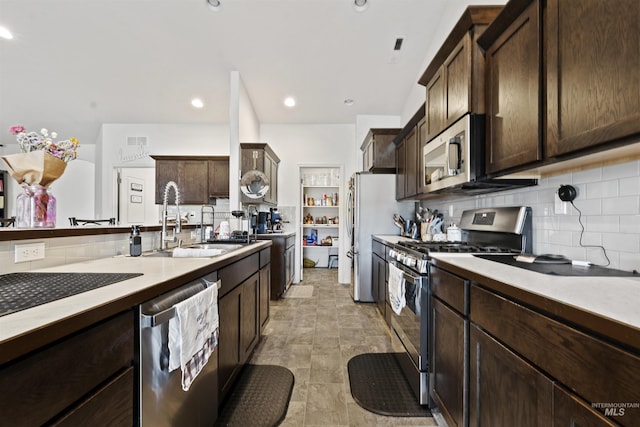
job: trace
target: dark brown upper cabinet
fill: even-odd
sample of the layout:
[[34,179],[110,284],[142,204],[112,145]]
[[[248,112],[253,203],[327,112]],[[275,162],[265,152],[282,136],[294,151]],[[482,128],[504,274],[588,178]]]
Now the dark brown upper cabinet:
[[392,140],[397,136],[401,129],[397,128],[372,128],[369,131],[363,143],[360,147],[363,153],[363,171],[378,173],[396,173],[396,168],[395,147]]
[[396,175],[396,200],[416,199],[422,192],[421,167],[421,156],[426,131],[425,110],[425,105],[423,104],[396,137],[394,140],[397,172]]
[[[241,203],[262,203],[277,206],[278,172],[278,168],[280,160],[267,143],[240,143],[241,153],[241,172],[243,176],[247,171],[254,170],[258,170],[264,173],[269,180],[269,189],[263,198],[257,199],[253,199],[241,194]],[[254,152],[256,161],[254,167]]]
[[[560,161],[572,159],[571,167],[581,167],[580,159],[586,155],[638,141],[634,137],[640,134],[640,86],[639,61],[640,3],[635,0],[588,0],[577,2],[569,0],[511,0],[479,38],[477,43],[486,51],[487,172],[495,176],[536,168],[552,171],[562,167]],[[614,157],[607,161],[622,160]]]
[[426,89],[426,140],[430,140],[467,113],[484,113],[484,57],[476,42],[477,38],[503,7],[497,6],[470,6],[465,11],[446,40],[429,65],[419,81]]
[[557,156],[592,147],[640,133],[640,3],[636,0],[582,0],[577,2],[568,0],[547,0],[544,18],[546,77],[546,154],[550,157]]
[[539,23],[540,9],[538,0],[530,3],[511,24],[507,27],[486,52],[486,171],[490,174],[538,161],[542,158],[539,127],[540,97],[540,28]]
[[[156,162],[155,204],[163,204],[165,185],[170,181],[175,181],[180,191],[180,204],[199,205],[213,203],[214,198],[229,198],[229,156],[151,156]],[[175,199],[173,191],[169,191],[168,198],[168,203],[173,204]]]

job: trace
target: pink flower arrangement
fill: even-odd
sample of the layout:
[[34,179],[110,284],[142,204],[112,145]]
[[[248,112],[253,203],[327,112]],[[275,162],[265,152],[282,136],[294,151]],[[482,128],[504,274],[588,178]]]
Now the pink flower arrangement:
[[26,153],[39,150],[45,151],[55,157],[67,162],[77,158],[77,148],[80,142],[75,138],[71,138],[67,140],[59,141],[55,141],[58,133],[54,132],[49,133],[47,129],[41,129],[40,133],[34,132],[27,132],[24,126],[18,125],[9,127],[9,132],[15,136],[20,146],[22,152]]

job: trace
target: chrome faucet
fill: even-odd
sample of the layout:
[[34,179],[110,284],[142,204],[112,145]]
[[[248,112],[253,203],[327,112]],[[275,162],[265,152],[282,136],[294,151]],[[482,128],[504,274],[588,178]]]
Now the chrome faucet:
[[[164,250],[167,248],[166,241],[177,242],[177,236],[176,234],[181,232],[181,219],[179,205],[179,201],[180,193],[177,185],[174,181],[170,181],[165,185],[164,193],[162,219],[161,244],[160,250]],[[177,209],[177,214],[176,221],[172,236],[168,238],[167,234],[168,204],[168,194],[170,188],[174,188],[175,198],[175,205]]]

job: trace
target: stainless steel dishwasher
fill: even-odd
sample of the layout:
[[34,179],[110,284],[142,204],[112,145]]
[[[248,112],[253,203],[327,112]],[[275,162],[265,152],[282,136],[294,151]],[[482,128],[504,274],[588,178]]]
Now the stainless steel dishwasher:
[[181,287],[161,295],[139,306],[140,332],[139,364],[140,362],[139,425],[147,427],[178,426],[212,426],[217,418],[218,412],[218,382],[217,378],[218,356],[217,346],[207,363],[186,392],[182,388],[180,367],[169,373],[169,355],[168,342],[169,320],[175,316],[175,305],[206,289],[207,286],[215,285],[217,281],[217,271]]

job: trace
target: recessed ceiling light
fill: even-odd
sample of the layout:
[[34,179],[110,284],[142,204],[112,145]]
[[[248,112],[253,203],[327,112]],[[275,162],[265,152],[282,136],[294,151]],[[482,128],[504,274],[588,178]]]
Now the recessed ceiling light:
[[351,106],[356,102],[352,99],[345,99],[344,101],[344,105],[349,106]]
[[292,106],[293,108],[296,104],[296,102],[295,99],[292,97],[286,97],[284,101],[284,105],[291,108]]
[[200,109],[204,107],[204,104],[202,100],[198,98],[194,98],[193,100],[192,98],[191,105],[195,108],[196,108]]
[[220,0],[206,0],[207,3],[210,9],[216,12],[220,10],[221,3]]
[[0,38],[3,38],[9,40],[13,39],[13,35],[12,34],[7,28],[0,26]]
[[354,9],[358,12],[362,12],[367,9],[368,5],[368,0],[354,0]]

